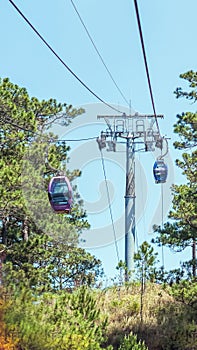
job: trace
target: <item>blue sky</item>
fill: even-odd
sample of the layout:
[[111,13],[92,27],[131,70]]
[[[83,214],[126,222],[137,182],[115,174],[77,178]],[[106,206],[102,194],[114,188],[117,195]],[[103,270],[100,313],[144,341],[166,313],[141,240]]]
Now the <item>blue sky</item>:
[[[176,100],[173,91],[179,86],[185,86],[179,75],[189,70],[196,70],[197,49],[196,44],[196,18],[197,4],[196,0],[165,0],[153,0],[145,1],[139,0],[138,3],[156,110],[158,114],[164,114],[165,118],[160,123],[161,134],[172,138],[169,142],[170,149],[169,156],[172,161],[178,156],[172,145],[174,139],[173,126],[176,120],[176,114],[188,110],[195,110],[195,106],[183,100]],[[67,131],[61,130],[60,136],[67,135],[79,137],[97,136],[105,126],[95,122],[98,113],[114,114],[113,110],[106,108],[74,78],[41,41],[15,10],[9,1],[1,0],[0,22],[1,36],[0,77],[9,77],[12,82],[25,87],[30,95],[42,99],[54,98],[61,102],[65,102],[76,107],[84,106],[92,112],[93,124],[87,116],[87,122],[77,124]],[[74,2],[95,44],[117,84],[135,111],[147,114],[153,113],[146,77],[133,1],[101,0],[75,0]],[[90,41],[74,9],[70,0],[46,1],[15,0],[15,3],[45,39],[65,62],[85,84],[107,103],[126,108],[125,102],[113,83]],[[139,168],[137,188],[141,188],[144,175],[147,184],[138,196],[140,202],[146,202],[142,207],[137,229],[140,242],[147,238],[146,227],[150,227],[153,217],[152,212],[158,211],[160,191],[153,183],[151,171],[154,156],[141,154],[136,156],[140,164]],[[98,151],[95,144],[94,154],[82,164],[84,173],[78,184],[81,193],[86,203],[96,203],[99,199],[99,187],[103,180],[102,170]],[[114,194],[113,208],[115,220],[122,215],[124,204],[124,167],[115,155],[105,152],[107,174],[112,184],[112,195]],[[114,244],[108,241],[96,248],[96,244],[90,251],[101,259],[107,275],[112,276],[115,272],[114,267],[117,263]],[[104,226],[110,224],[109,214],[107,207],[99,214],[88,209],[90,223],[102,232],[101,220]],[[81,158],[80,149],[83,149],[83,144],[77,145],[71,144],[75,166]],[[181,259],[173,254],[168,260],[169,251],[166,251],[166,260],[170,268]],[[182,179],[178,170],[174,167],[173,182],[180,183]],[[124,238],[119,240],[120,257],[124,260]],[[97,176],[91,176],[96,170]],[[73,152],[79,146],[77,153]],[[107,203],[105,197],[103,203]],[[118,189],[118,193],[113,191]]]

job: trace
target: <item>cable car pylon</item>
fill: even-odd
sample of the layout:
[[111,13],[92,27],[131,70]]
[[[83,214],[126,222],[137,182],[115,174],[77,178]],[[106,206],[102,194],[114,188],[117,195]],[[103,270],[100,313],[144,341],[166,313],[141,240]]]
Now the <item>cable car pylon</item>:
[[154,151],[155,147],[160,149],[162,151],[164,137],[163,139],[160,134],[158,127],[157,118],[165,118],[163,115],[157,115],[156,119],[154,115],[149,115],[136,113],[132,115],[127,115],[124,113],[121,115],[98,115],[96,119],[104,119],[107,125],[107,129],[105,131],[101,131],[101,135],[97,139],[98,144],[100,151],[108,145],[108,151],[116,152],[116,146],[118,142],[119,138],[125,139],[126,151],[126,177],[125,200],[125,281],[128,281],[132,279],[132,275],[134,271],[134,263],[135,241],[136,236],[135,203],[136,199],[135,188],[135,160],[136,144],[143,144],[145,152],[150,151]]

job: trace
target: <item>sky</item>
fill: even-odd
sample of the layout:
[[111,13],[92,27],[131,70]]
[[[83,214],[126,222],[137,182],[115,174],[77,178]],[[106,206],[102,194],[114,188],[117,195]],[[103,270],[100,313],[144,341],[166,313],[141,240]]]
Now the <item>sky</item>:
[[[71,70],[103,101],[129,114],[130,110],[122,94],[131,105],[131,110],[144,114],[153,114],[142,53],[134,5],[134,1],[119,0],[85,0],[29,1],[15,0],[15,4]],[[136,156],[136,219],[137,245],[154,237],[151,227],[154,222],[159,224],[167,219],[167,214],[171,204],[170,187],[172,183],[180,184],[183,180],[179,170],[174,165],[174,161],[179,155],[173,148],[174,135],[173,128],[178,113],[195,110],[195,106],[184,100],[177,100],[173,92],[179,86],[188,87],[179,75],[190,70],[196,71],[197,48],[196,43],[196,18],[197,4],[196,0],[165,0],[153,0],[145,1],[139,0],[138,4],[152,88],[157,114],[163,114],[165,119],[159,120],[161,134],[169,137],[169,152],[166,158],[170,172],[168,182],[163,188],[164,211],[161,210],[161,186],[155,185],[152,175],[152,168],[154,161],[154,154],[139,152]],[[80,83],[51,52],[17,12],[10,1],[1,0],[0,13],[1,46],[0,65],[0,78],[8,77],[13,83],[26,88],[30,96],[36,96],[39,100],[53,98],[60,102],[65,102],[78,108],[82,106],[86,109],[85,115],[77,118],[67,129],[53,127],[60,138],[79,139],[99,136],[101,131],[106,129],[105,122],[97,120],[97,115],[105,114],[112,115],[117,112],[103,104]],[[67,167],[82,169],[82,175],[77,184],[85,206],[91,226],[90,231],[84,234],[81,245],[102,261],[107,278],[115,277],[118,260],[111,223],[100,153],[95,140],[80,142],[71,142],[70,162]],[[124,203],[125,181],[125,144],[118,144],[116,153],[103,151],[113,216],[120,259],[124,260]],[[173,254],[165,248],[164,259],[166,268],[170,269],[186,256]],[[77,9],[98,51],[96,51],[81,22],[73,4]],[[119,89],[115,85],[100,58],[98,52],[105,63]]]

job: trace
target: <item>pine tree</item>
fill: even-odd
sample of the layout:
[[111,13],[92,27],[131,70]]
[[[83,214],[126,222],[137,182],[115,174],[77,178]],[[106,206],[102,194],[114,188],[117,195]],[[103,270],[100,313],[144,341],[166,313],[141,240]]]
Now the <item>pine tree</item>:
[[61,170],[67,174],[71,181],[82,174],[78,169],[68,173],[67,166],[69,147],[64,143],[57,143],[57,136],[48,131],[53,122],[58,120],[65,125],[69,124],[73,118],[83,113],[83,109],[76,109],[69,105],[59,103],[54,99],[40,101],[34,97],[30,97],[25,89],[13,84],[7,78],[0,81],[0,149],[1,153],[0,166],[0,218],[1,256],[4,272],[4,283],[11,285],[22,283],[24,285],[39,291],[39,293],[47,290],[67,288],[70,284],[74,285],[76,280],[89,284],[93,283],[99,274],[100,262],[89,254],[77,247],[80,231],[89,227],[79,194],[74,187],[74,204],[70,215],[58,215],[53,213],[48,200],[47,189],[49,179]]
[[[174,127],[174,132],[180,137],[174,143],[175,148],[182,151],[182,159],[177,159],[176,164],[182,171],[182,173],[185,177],[186,183],[179,185],[172,185],[172,192],[173,196],[172,205],[172,209],[169,213],[169,219],[172,219],[164,224],[164,228],[155,228],[159,235],[155,241],[155,242],[166,245],[176,251],[181,251],[187,247],[192,247],[192,257],[187,266],[189,266],[194,279],[196,276],[196,268],[197,264],[196,255],[197,227],[197,171],[197,152],[196,148],[197,142],[197,113],[186,112],[177,115],[177,121]],[[197,72],[190,71],[180,76],[189,83],[190,91],[185,91],[181,88],[177,88],[175,92],[177,99],[182,97],[192,101],[195,103],[197,100]]]

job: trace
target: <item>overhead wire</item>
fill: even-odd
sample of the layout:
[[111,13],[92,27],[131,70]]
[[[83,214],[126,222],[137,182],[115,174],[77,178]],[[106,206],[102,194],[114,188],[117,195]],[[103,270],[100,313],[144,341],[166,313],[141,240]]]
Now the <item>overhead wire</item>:
[[112,208],[110,200],[109,188],[108,186],[106,173],[104,159],[102,149],[98,148],[100,149],[101,157],[102,166],[104,175],[105,182],[107,194],[108,203],[110,215],[112,226],[112,227],[114,238],[116,253],[118,262],[118,264],[120,260],[119,251],[118,247],[116,234],[114,221],[112,212]]
[[94,137],[83,138],[77,139],[63,139],[56,141],[59,142],[73,142],[86,141],[95,139],[95,140],[99,137],[96,136]]
[[124,100],[130,108],[130,102],[128,102],[128,101],[123,93],[117,84],[110,71],[107,66],[96,45],[85,24],[75,4],[73,0],[70,0],[73,7],[75,11],[78,16],[78,17],[86,32],[93,46],[101,61],[110,77],[114,84]]
[[[17,129],[27,132],[34,133],[34,131],[26,128],[14,123],[13,122],[8,119],[10,118],[5,118],[7,119],[2,120],[5,124],[7,124],[11,125]],[[0,121],[1,122],[1,119]]]
[[[95,140],[99,137],[95,136],[92,136],[94,137],[81,138],[75,139],[63,139],[53,140],[55,141],[51,140],[50,139],[50,143],[55,143],[70,142],[77,142],[84,141]],[[39,133],[34,131],[34,130],[27,129],[21,126],[10,121],[8,120],[10,119],[6,119],[4,122],[7,124],[11,125],[17,129],[22,130],[22,131],[31,133],[35,136],[40,136],[40,134]]]
[[[163,185],[161,182],[161,216],[162,224],[162,228],[163,230],[164,222],[164,196],[163,189]],[[164,249],[163,242],[161,247],[162,249],[162,267],[164,268],[165,261],[164,258]]]
[[79,77],[64,61],[57,53],[52,47],[44,38],[32,24],[22,12],[16,5],[12,0],[9,0],[9,1],[16,10],[25,21],[32,29],[41,40],[56,57],[63,65],[79,82],[82,86],[86,89],[95,97],[101,102],[105,105],[114,110],[122,114],[123,112],[116,108],[111,105],[105,101],[99,96],[90,88],[82,81]]
[[[69,142],[76,142],[92,140],[96,140],[97,138],[97,136],[93,136],[91,137],[84,138],[72,139],[63,139],[53,140],[55,141],[50,140],[50,143],[54,143]],[[4,123],[11,125],[17,129],[27,132],[31,133],[35,136],[40,136],[40,134],[39,133],[34,131],[35,130],[31,130],[14,123],[7,118],[8,119],[4,120]]]
[[147,61],[147,57],[145,47],[143,36],[141,23],[139,11],[137,0],[134,0],[134,3],[137,20],[139,32],[141,44],[143,55],[145,67],[147,79],[148,81],[149,92],[150,94],[153,111],[155,118],[156,124],[160,135],[159,123],[158,125],[158,123],[157,116],[153,94],[151,82],[148,65]]
[[[141,44],[143,55],[146,73],[151,101],[154,115],[156,124],[160,137],[161,139],[161,137],[158,120],[157,121],[157,116],[155,104],[151,82],[148,65],[147,60],[146,52],[144,42],[143,36],[141,23],[138,5],[137,0],[134,0],[134,3],[137,20],[139,33],[140,37]],[[162,209],[161,207],[162,215],[162,228],[163,226],[163,186],[161,183],[161,191]],[[165,261],[164,260],[164,248],[162,243],[162,267],[164,268]],[[164,157],[168,152],[168,144],[166,139],[165,139],[167,147],[167,149],[164,155],[161,156]]]
[[[144,205],[145,201],[144,194],[144,190],[143,185],[140,192],[141,199],[140,197],[140,201],[142,206],[143,206],[142,213],[142,217],[143,233],[145,237],[146,227],[146,223],[145,210]],[[138,157],[138,160],[140,164],[139,169],[139,182],[142,183],[143,183],[142,170],[141,163],[141,159],[140,152],[137,153]]]

